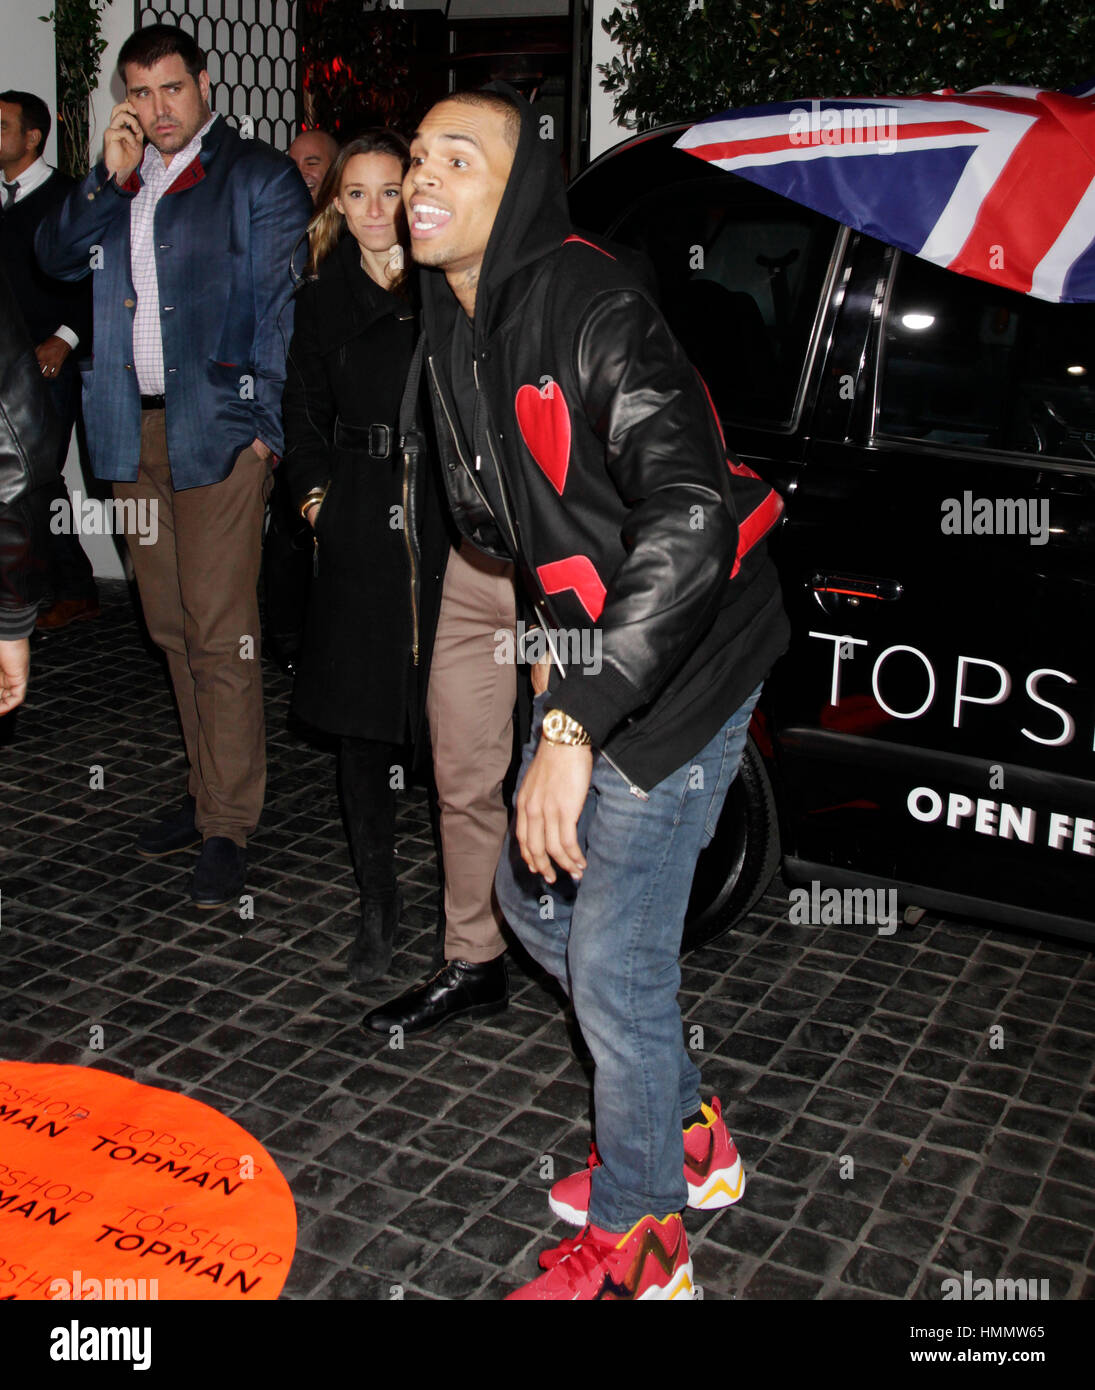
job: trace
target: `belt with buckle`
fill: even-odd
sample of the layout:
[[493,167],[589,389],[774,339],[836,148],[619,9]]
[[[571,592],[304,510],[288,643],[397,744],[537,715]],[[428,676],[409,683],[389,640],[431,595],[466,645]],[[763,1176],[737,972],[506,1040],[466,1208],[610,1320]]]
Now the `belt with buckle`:
[[164,394],[154,395],[141,394],[140,399],[142,411],[146,410],[161,409],[165,409],[165,398]]
[[335,423],[333,441],[337,447],[366,452],[373,459],[384,460],[389,458],[391,454],[392,432],[389,426],[384,424],[374,424],[366,426],[349,425],[338,419]]

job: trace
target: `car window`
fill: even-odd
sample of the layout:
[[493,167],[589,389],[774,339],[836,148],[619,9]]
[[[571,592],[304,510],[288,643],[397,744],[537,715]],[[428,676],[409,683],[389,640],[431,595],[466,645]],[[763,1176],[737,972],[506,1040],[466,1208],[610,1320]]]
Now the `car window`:
[[748,423],[790,425],[838,227],[833,221],[783,200],[761,197],[751,185],[729,175],[691,185],[661,188],[641,199],[612,230],[612,238],[642,250],[654,264],[658,277],[663,311],[676,336],[707,382],[720,416]]
[[1095,462],[1095,305],[1056,305],[944,270],[909,255],[899,255],[885,320],[877,433],[960,447],[985,448]]

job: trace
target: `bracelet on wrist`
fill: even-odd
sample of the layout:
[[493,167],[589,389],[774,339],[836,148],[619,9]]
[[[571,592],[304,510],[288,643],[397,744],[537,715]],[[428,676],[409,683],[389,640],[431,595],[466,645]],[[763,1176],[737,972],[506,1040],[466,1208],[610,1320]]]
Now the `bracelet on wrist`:
[[300,513],[303,520],[308,521],[307,514],[311,507],[322,503],[326,495],[327,487],[322,488],[314,488],[309,491],[302,501],[300,507]]

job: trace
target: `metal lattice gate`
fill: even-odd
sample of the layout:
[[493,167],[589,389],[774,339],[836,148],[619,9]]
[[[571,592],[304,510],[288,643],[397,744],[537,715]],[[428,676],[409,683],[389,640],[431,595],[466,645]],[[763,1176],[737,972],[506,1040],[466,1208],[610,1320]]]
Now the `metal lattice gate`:
[[239,125],[250,116],[254,135],[285,151],[295,134],[297,79],[296,0],[177,0],[159,5],[136,0],[136,26],[141,27],[157,22],[176,24],[191,34],[208,55],[208,69],[211,82],[210,108]]

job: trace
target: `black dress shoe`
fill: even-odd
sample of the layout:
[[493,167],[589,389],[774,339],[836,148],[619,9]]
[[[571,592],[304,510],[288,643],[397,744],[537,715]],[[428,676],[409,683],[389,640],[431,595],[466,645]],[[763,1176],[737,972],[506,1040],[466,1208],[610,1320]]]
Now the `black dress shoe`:
[[393,1027],[400,1027],[405,1035],[429,1033],[457,1017],[482,1017],[503,1011],[508,1005],[508,986],[504,955],[484,963],[471,963],[459,960],[450,961],[422,985],[413,988],[386,1005],[374,1009],[363,1018],[363,1027],[379,1033],[389,1033]]
[[153,858],[163,857],[200,844],[201,836],[195,825],[195,799],[188,795],[185,799],[181,808],[169,812],[154,824],[145,827],[137,838],[136,845],[137,853],[144,857]]
[[204,841],[192,881],[191,899],[196,905],[204,907],[236,906],[245,886],[246,868],[246,851],[228,837],[212,836]]
[[400,918],[402,902],[401,893],[397,890],[393,898],[386,903],[361,901],[361,922],[348,959],[348,973],[351,979],[365,984],[384,976],[391,962],[394,948],[394,935]]

